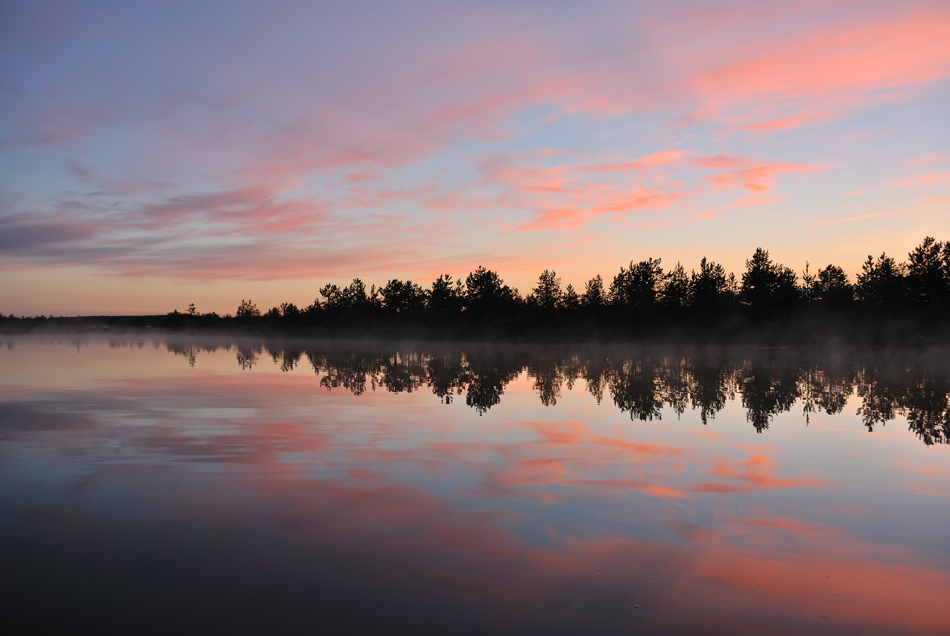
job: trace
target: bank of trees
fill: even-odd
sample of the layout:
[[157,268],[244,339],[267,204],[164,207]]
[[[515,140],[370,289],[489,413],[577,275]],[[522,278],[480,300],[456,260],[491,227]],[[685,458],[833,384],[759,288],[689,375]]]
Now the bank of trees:
[[950,243],[927,237],[901,260],[885,254],[867,257],[853,281],[840,265],[830,264],[814,269],[808,264],[800,272],[774,261],[766,249],[755,249],[738,276],[704,257],[689,271],[680,262],[667,269],[658,257],[624,265],[611,277],[595,276],[576,286],[565,283],[553,269],[545,269],[525,294],[505,283],[499,273],[481,266],[461,279],[445,274],[425,286],[412,281],[393,279],[380,286],[355,279],[346,285],[325,284],[311,304],[302,307],[288,301],[265,311],[248,298],[241,301],[232,316],[198,312],[196,305],[163,316],[106,316],[79,318],[21,318],[0,315],[0,325],[7,329],[64,327],[103,324],[113,327],[163,327],[185,329],[291,333],[312,336],[393,336],[453,338],[485,337],[522,338],[623,339],[696,334],[708,339],[719,336],[738,339],[748,334],[783,333],[796,341],[824,336],[879,342],[906,335],[927,334],[950,338]]
[[450,335],[521,334],[604,334],[613,336],[653,329],[716,329],[731,325],[735,329],[807,319],[826,324],[908,319],[916,324],[940,324],[950,318],[950,243],[927,237],[902,262],[885,254],[869,256],[853,282],[840,265],[830,264],[813,271],[808,264],[800,273],[772,259],[768,251],[756,248],[739,276],[727,272],[723,266],[704,258],[689,272],[680,262],[665,270],[661,258],[650,258],[624,266],[608,281],[598,275],[578,286],[566,285],[554,270],[543,270],[531,289],[524,294],[506,284],[498,272],[482,267],[459,279],[443,274],[426,288],[412,281],[393,279],[380,286],[368,285],[359,277],[346,286],[327,284],[319,290],[319,296],[306,308],[286,302],[262,313],[252,301],[243,299],[232,319],[243,325],[306,327],[353,331],[406,329]]

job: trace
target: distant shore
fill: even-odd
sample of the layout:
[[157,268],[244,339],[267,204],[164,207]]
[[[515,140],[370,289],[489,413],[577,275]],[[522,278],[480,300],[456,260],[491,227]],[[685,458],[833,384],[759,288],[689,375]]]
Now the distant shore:
[[564,322],[549,324],[525,321],[488,322],[474,325],[465,322],[433,324],[424,322],[393,324],[380,321],[375,324],[310,324],[306,322],[269,319],[265,316],[242,318],[174,313],[162,315],[0,318],[0,333],[9,335],[53,333],[100,334],[141,333],[178,335],[251,337],[338,340],[387,340],[433,342],[474,342],[507,344],[653,344],[787,346],[901,346],[922,347],[950,345],[950,322],[907,317],[890,319],[868,316],[846,321],[823,315],[801,315],[761,322],[738,318],[716,323],[643,321],[624,322],[619,320]]
[[790,267],[772,261],[767,250],[757,247],[740,278],[705,258],[688,274],[680,263],[664,272],[660,259],[650,258],[621,268],[608,285],[599,274],[586,282],[581,290],[563,284],[554,270],[544,270],[528,295],[505,284],[498,272],[480,266],[461,279],[443,273],[427,289],[411,281],[392,279],[379,288],[356,278],[345,287],[329,283],[319,290],[320,297],[304,308],[287,301],[264,311],[251,300],[241,300],[233,316],[199,312],[195,304],[161,315],[130,316],[22,317],[0,315],[0,333],[55,329],[89,331],[151,329],[249,335],[272,335],[317,338],[586,343],[657,342],[710,344],[813,345],[829,344],[930,346],[950,342],[950,243],[925,237],[903,263],[883,253],[876,259],[869,255],[853,285],[842,268],[831,264],[811,274],[807,266],[800,279]]

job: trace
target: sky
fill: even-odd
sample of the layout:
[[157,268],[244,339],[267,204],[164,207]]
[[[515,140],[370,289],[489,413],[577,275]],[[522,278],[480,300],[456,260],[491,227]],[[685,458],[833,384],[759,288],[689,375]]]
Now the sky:
[[31,314],[163,313],[195,303],[199,312],[231,313],[245,297],[265,308],[287,301],[307,306],[326,282],[412,280],[425,285],[443,273],[459,277],[484,264],[525,294],[546,267],[577,288],[597,273],[609,281],[623,265],[649,257],[695,269],[704,255],[739,275],[756,246],[797,271],[835,263],[854,277],[869,254],[903,257],[927,235],[950,240],[950,4],[945,1],[698,2],[414,1],[372,2],[79,2],[0,0],[0,313]]

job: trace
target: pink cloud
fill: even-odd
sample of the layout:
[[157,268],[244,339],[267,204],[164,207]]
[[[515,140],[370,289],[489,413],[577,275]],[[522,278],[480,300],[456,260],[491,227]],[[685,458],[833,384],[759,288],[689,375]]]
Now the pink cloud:
[[753,123],[737,124],[733,129],[741,131],[771,131],[792,129],[816,123],[825,120],[830,119],[830,116],[821,115],[812,113],[803,113],[793,116],[785,117],[754,121]]
[[727,209],[732,210],[753,207],[776,205],[783,202],[784,199],[770,192],[752,192],[746,195],[738,197]]
[[740,187],[753,192],[762,192],[770,190],[778,185],[775,175],[784,173],[811,174],[828,168],[830,166],[789,163],[781,164],[763,165],[736,170],[726,171],[707,177],[710,182],[718,187]]
[[383,180],[383,177],[377,174],[366,171],[359,171],[355,172],[351,172],[344,175],[344,183],[348,184],[363,183]]
[[887,215],[887,212],[881,211],[867,214],[844,218],[822,220],[812,225],[813,228],[823,227],[824,226],[834,224],[848,223],[877,217]]
[[950,182],[950,173],[944,173],[942,174],[931,174],[899,179],[893,182],[893,187],[906,189],[924,187],[928,186],[939,185]]
[[764,488],[814,488],[826,486],[828,482],[820,479],[808,478],[782,478],[773,476],[777,463],[766,455],[750,455],[745,461],[741,462],[715,465],[710,474],[711,476],[729,478],[743,483],[704,483],[698,484],[693,488],[698,492],[716,492],[723,494],[738,492],[747,492]]
[[590,172],[625,172],[631,170],[641,170],[660,166],[667,165],[686,154],[684,151],[661,151],[629,162],[614,164],[597,165],[585,168],[583,169]]
[[804,537],[822,537],[841,534],[840,530],[834,527],[805,523],[794,517],[775,515],[770,515],[766,517],[738,518],[733,520],[734,523],[745,524],[756,527],[777,530]]
[[793,127],[809,123],[823,116],[818,109],[841,112],[865,105],[871,100],[888,98],[885,90],[925,85],[950,75],[950,49],[944,36],[950,27],[950,13],[932,9],[927,16],[917,15],[894,16],[883,13],[869,13],[856,20],[840,23],[829,21],[811,29],[749,44],[761,48],[758,56],[743,55],[746,51],[726,51],[726,55],[738,53],[736,59],[708,72],[698,74],[690,82],[701,94],[721,107],[726,104],[741,108],[742,103],[753,101],[759,110],[794,108],[791,112],[764,122],[747,124],[746,127]]
[[540,210],[534,209],[535,219],[516,228],[516,231],[550,230],[559,231],[571,231],[579,228],[589,221],[589,217],[584,210],[577,208],[558,209],[554,208]]
[[749,157],[721,154],[714,156],[702,156],[694,158],[692,162],[694,165],[705,168],[736,168],[741,166],[745,166],[756,163]]
[[950,153],[935,153],[911,158],[901,162],[901,166],[909,168],[918,168],[945,162],[950,162]]
[[[551,230],[565,232],[575,231],[601,216],[615,216],[637,211],[664,209],[684,196],[684,184],[657,170],[683,156],[684,151],[661,151],[638,159],[611,163],[594,162],[578,156],[573,163],[561,163],[554,165],[532,165],[526,162],[530,157],[494,157],[480,165],[483,175],[479,186],[496,191],[496,204],[531,213],[533,220],[516,227],[515,231]],[[602,172],[611,176],[601,177]]]

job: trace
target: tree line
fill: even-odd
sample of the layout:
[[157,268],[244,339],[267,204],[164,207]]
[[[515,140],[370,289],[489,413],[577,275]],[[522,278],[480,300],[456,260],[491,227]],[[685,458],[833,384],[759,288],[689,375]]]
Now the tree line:
[[[391,279],[382,286],[368,285],[358,277],[347,285],[325,284],[311,304],[302,308],[288,301],[263,312],[252,300],[242,300],[233,315],[201,314],[193,303],[185,312],[173,311],[160,320],[129,317],[108,319],[115,326],[156,326],[177,329],[219,329],[258,332],[275,331],[314,335],[361,335],[463,338],[500,337],[526,338],[619,339],[666,334],[737,337],[770,329],[792,335],[867,336],[869,340],[895,334],[946,330],[950,316],[950,244],[927,236],[901,262],[883,252],[879,257],[869,256],[853,282],[839,265],[830,264],[813,271],[808,263],[801,273],[773,260],[765,249],[756,248],[739,277],[704,257],[689,273],[680,262],[665,271],[660,258],[650,258],[624,266],[608,282],[598,274],[578,288],[563,282],[553,269],[543,271],[526,295],[506,284],[498,272],[481,266],[463,278],[441,275],[426,288],[410,280]],[[49,320],[40,317],[27,320],[39,324]],[[15,319],[0,316],[0,323]]]
[[[427,288],[408,280],[391,279],[383,286],[370,285],[357,277],[348,285],[326,284],[312,304],[302,308],[287,302],[263,312],[250,300],[240,302],[233,319],[245,324],[328,327],[345,330],[384,329],[398,327],[418,327],[449,333],[461,331],[466,335],[553,333],[611,333],[671,326],[716,328],[732,325],[736,328],[809,316],[816,319],[877,320],[911,319],[923,323],[941,322],[950,316],[950,244],[927,236],[902,262],[886,254],[868,256],[854,282],[840,266],[829,264],[813,272],[808,264],[800,274],[787,266],[773,261],[768,251],[759,247],[745,263],[745,271],[738,277],[704,257],[690,273],[679,263],[665,271],[659,258],[650,258],[621,267],[608,283],[598,274],[576,289],[571,283],[565,286],[554,270],[542,271],[532,289],[524,296],[504,282],[499,273],[481,266],[462,279],[443,274]],[[198,317],[193,304],[187,313]]]

